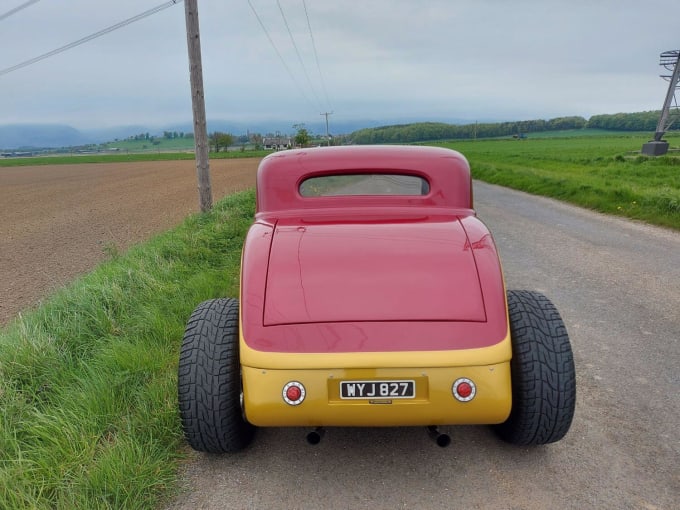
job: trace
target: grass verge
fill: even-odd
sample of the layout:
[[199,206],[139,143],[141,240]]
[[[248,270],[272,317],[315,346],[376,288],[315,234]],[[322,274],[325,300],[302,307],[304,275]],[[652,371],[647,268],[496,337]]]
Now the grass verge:
[[182,435],[176,405],[176,365],[185,320],[198,303],[211,297],[237,295],[241,244],[254,213],[254,191],[232,195],[215,206],[213,213],[189,217],[181,226],[107,262],[0,331],[0,508],[15,509],[79,508],[152,508],[165,497],[175,480]]
[[[661,157],[650,157],[639,155],[639,150],[648,137],[642,134],[631,136],[512,140],[470,141],[441,144],[460,151],[468,158],[474,178],[539,195],[551,197],[605,213],[639,220],[680,230],[680,153],[675,152]],[[667,137],[672,146],[677,146],[680,138],[676,135]]]

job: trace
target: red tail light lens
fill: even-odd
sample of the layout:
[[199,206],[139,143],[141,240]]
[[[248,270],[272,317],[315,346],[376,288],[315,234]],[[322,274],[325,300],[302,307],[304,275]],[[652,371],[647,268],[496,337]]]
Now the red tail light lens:
[[288,404],[294,406],[301,404],[305,400],[306,392],[304,386],[300,383],[296,381],[291,381],[284,386],[282,394],[284,401]]
[[286,391],[286,398],[292,401],[296,401],[299,400],[302,394],[302,392],[299,387],[295,386],[290,386]]
[[474,383],[470,379],[464,378],[459,378],[453,383],[452,390],[453,396],[458,400],[462,402],[467,402],[471,400],[475,397],[476,393],[476,387]]

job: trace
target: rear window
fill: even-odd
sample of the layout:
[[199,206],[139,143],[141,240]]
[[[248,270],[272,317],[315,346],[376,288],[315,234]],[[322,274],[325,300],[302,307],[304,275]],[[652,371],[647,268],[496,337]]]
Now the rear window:
[[416,196],[428,195],[430,188],[428,181],[419,176],[396,174],[363,174],[350,174],[319,176],[307,179],[300,184],[299,192],[304,197],[343,196],[369,196],[373,195]]

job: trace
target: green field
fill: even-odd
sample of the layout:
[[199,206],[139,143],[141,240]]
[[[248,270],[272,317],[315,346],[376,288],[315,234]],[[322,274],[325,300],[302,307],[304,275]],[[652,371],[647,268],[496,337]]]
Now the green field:
[[[540,195],[548,196],[602,212],[646,221],[654,224],[680,229],[680,152],[672,152],[662,157],[646,157],[639,154],[642,144],[648,140],[648,134],[633,134],[624,136],[603,136],[513,139],[478,141],[461,141],[439,144],[461,151],[469,160],[474,178]],[[680,146],[680,135],[667,137],[672,147]]]
[[[177,409],[176,385],[178,353],[185,321],[197,303],[213,297],[237,295],[241,242],[254,214],[255,194],[251,191],[234,195],[218,203],[211,213],[189,217],[182,225],[123,254],[109,252],[110,260],[0,331],[0,509],[93,508],[154,508],[175,491],[178,465],[186,456]],[[642,157],[637,153],[647,136],[635,135],[456,142],[441,144],[462,151],[469,159],[476,178],[562,199],[613,214],[641,219],[680,230],[680,156],[673,155],[657,158]],[[677,147],[680,137],[668,139]]]
[[100,148],[108,150],[119,150],[123,152],[136,152],[159,151],[163,152],[168,151],[189,151],[193,152],[194,148],[194,138],[163,138],[159,137],[152,140],[136,140],[132,139],[120,140],[106,143],[101,145]]

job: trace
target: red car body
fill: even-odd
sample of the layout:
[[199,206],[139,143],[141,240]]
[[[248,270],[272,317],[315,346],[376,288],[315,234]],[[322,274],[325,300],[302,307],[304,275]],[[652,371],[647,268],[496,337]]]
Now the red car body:
[[[242,335],[247,345],[259,351],[313,353],[456,350],[486,347],[502,342],[507,334],[505,291],[497,253],[489,231],[472,210],[470,170],[466,160],[456,152],[440,148],[367,146],[285,151],[265,158],[258,172],[257,216],[244,245],[242,272]],[[430,184],[426,195],[302,196],[299,191],[304,180],[340,172],[348,174],[398,174],[419,176]],[[335,325],[330,334],[328,324]]]

